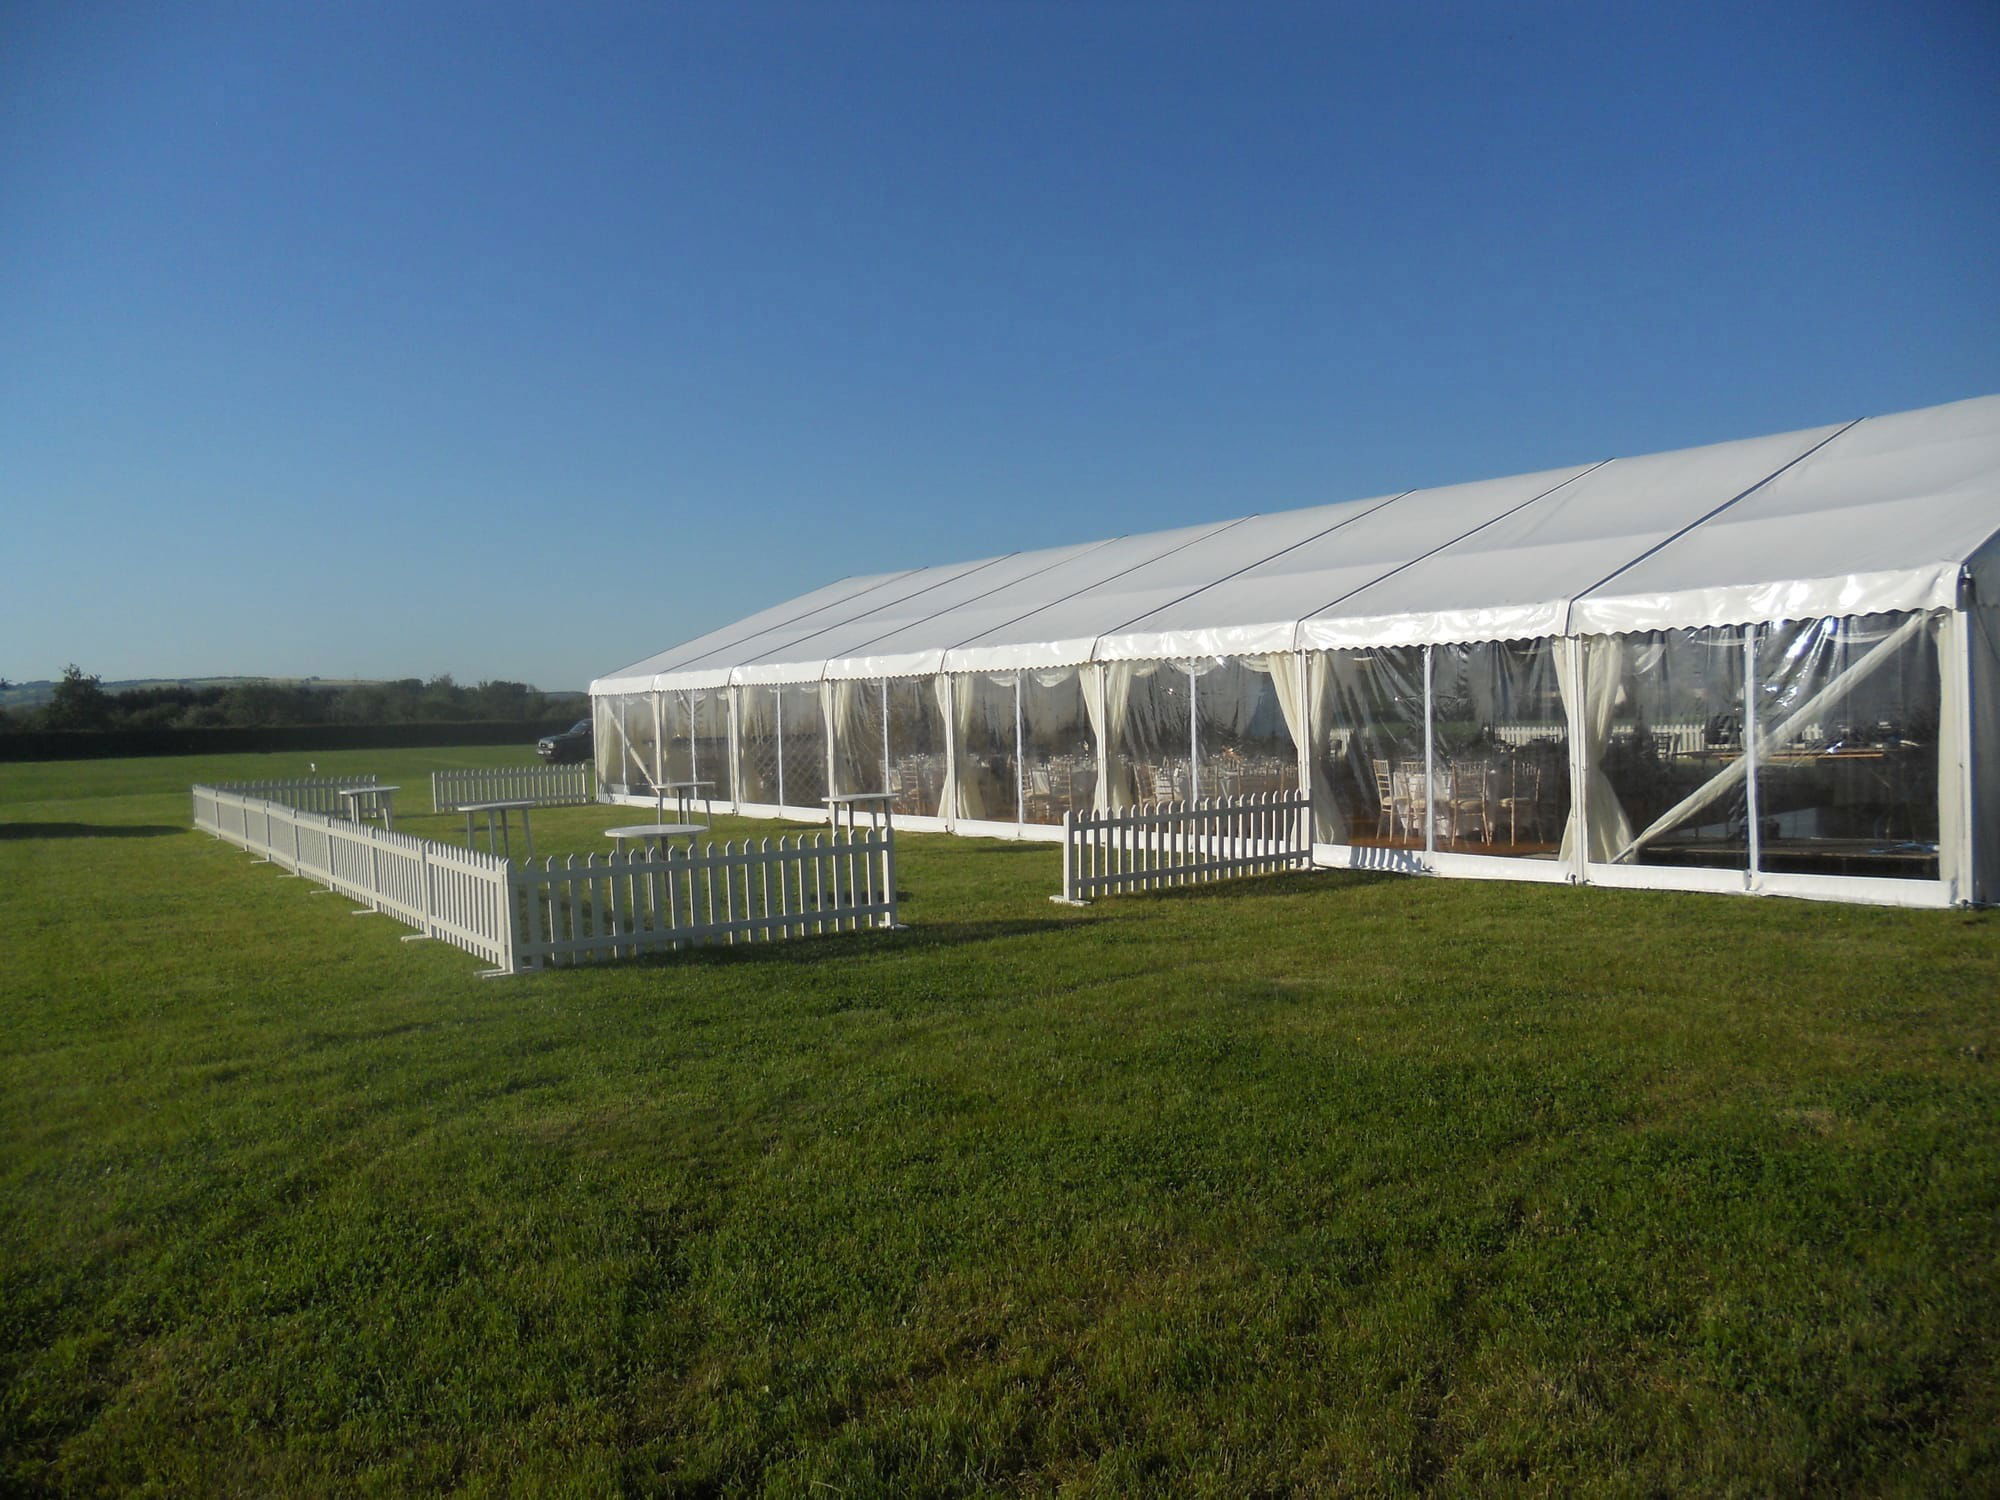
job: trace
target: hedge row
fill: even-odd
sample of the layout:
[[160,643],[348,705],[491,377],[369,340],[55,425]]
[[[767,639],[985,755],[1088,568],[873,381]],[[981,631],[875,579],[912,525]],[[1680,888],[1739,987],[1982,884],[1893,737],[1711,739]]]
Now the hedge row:
[[537,738],[569,729],[574,716],[544,723],[440,722],[363,725],[123,729],[100,731],[61,731],[39,730],[0,733],[0,762],[348,749],[387,749],[518,743],[528,757]]

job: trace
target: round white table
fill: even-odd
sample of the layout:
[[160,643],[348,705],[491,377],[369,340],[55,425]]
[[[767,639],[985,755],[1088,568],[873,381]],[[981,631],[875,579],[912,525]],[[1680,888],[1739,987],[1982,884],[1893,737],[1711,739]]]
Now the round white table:
[[486,802],[462,804],[459,810],[466,814],[467,848],[475,847],[474,814],[483,815],[489,853],[495,852],[496,834],[507,856],[511,858],[510,814],[516,810],[520,812],[528,858],[534,857],[530,812],[538,803],[533,800],[503,800]]
[[651,845],[656,851],[664,841],[686,837],[691,840],[696,835],[710,831],[706,825],[687,823],[656,823],[641,825],[629,825],[606,830],[606,836],[613,839],[616,852],[623,852],[626,842],[634,842],[643,846]]

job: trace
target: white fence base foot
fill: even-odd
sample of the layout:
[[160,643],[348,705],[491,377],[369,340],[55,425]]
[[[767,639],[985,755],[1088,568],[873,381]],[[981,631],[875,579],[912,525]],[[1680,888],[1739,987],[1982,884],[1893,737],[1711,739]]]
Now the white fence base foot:
[[1069,898],[1061,895],[1053,895],[1048,898],[1052,903],[1062,905],[1074,907],[1086,907],[1092,904],[1089,900]]
[[494,968],[479,971],[477,978],[490,979],[512,977],[519,971],[505,968]]
[[434,940],[430,934],[423,933],[403,934],[399,940],[406,943]]

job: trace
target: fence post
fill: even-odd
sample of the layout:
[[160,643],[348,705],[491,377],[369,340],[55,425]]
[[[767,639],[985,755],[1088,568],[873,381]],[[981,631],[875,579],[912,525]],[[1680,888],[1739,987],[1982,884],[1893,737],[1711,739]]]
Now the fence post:
[[1054,903],[1079,906],[1089,904],[1078,893],[1079,878],[1078,861],[1079,854],[1078,815],[1073,807],[1065,810],[1062,825],[1062,885],[1060,893],[1050,898]]
[[887,911],[882,925],[893,930],[899,926],[897,900],[894,833],[892,823],[882,829],[884,878],[887,890]]
[[521,916],[516,879],[516,868],[510,857],[501,862],[496,889],[505,908],[502,963],[498,967],[508,974],[520,972],[519,955],[521,948],[519,931]]

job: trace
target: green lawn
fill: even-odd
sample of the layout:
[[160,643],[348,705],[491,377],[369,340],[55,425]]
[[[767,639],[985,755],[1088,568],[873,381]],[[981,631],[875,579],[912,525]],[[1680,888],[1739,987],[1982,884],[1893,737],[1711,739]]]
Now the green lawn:
[[[2000,1484],[2000,918],[1723,898],[1322,874],[1059,908],[1054,848],[909,836],[899,854],[908,929],[489,981],[474,960],[187,830],[190,780],[302,772],[305,756],[0,766],[0,1491],[177,1493],[638,1492],[792,1494],[1450,1492],[1972,1492]],[[320,769],[378,770],[420,809],[430,768],[520,758],[516,751],[322,753]],[[603,849],[608,808],[538,814],[546,849]],[[455,819],[408,815],[400,825],[446,837]]]

